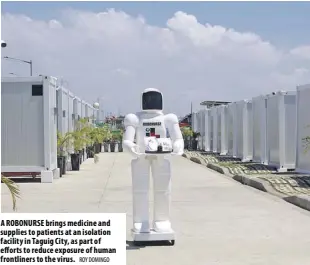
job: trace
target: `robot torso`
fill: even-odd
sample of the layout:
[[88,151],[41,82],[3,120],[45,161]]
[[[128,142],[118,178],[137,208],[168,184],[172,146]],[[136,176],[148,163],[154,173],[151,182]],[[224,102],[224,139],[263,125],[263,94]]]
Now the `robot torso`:
[[161,113],[162,114],[140,113],[136,113],[139,123],[136,130],[136,140],[140,150],[143,150],[145,147],[145,139],[150,137],[161,138],[167,138],[167,129],[165,119],[165,115]]

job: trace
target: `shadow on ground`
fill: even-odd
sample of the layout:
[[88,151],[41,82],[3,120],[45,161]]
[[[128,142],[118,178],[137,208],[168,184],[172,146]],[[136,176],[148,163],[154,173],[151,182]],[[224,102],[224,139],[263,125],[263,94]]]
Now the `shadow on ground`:
[[[41,178],[39,177],[34,178],[30,176],[25,176],[21,177],[6,177],[16,183],[41,183]],[[3,183],[2,181],[1,183]]]
[[240,170],[247,174],[251,174],[264,173],[264,175],[267,171],[269,174],[276,173],[277,171],[276,167],[255,162],[251,161],[246,162],[242,162],[240,158],[236,158],[228,155],[221,155],[217,153],[203,152],[198,152],[201,156],[206,158],[206,161],[217,164],[220,166],[228,168],[230,170]]
[[309,189],[310,187],[310,176],[308,175],[301,175],[297,176],[293,176],[289,178],[293,179],[296,182],[298,187],[302,188],[306,188]]
[[141,241],[137,242],[131,241],[126,240],[126,250],[136,250],[142,248],[149,247],[166,246],[171,246],[171,243],[168,241]]
[[246,169],[247,170],[252,171],[263,170],[272,171],[276,171],[276,168],[268,165],[264,165],[259,163],[248,162],[246,163],[239,163],[242,164]]

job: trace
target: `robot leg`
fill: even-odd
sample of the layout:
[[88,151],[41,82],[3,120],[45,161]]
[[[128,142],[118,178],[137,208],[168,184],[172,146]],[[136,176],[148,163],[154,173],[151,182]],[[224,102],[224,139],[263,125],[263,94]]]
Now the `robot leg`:
[[150,232],[149,215],[149,190],[150,168],[150,162],[144,158],[139,158],[132,160],[131,164],[132,174],[132,181],[133,203],[133,230],[136,232]]
[[154,187],[154,221],[153,225],[156,232],[171,232],[170,213],[171,189],[171,175],[170,160],[161,158],[156,160],[152,161],[152,172]]

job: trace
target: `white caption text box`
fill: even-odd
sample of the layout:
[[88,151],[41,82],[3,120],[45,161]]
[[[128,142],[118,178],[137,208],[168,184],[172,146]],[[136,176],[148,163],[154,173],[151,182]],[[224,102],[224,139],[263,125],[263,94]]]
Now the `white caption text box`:
[[12,262],[31,263],[50,263],[73,262],[77,264],[99,263],[115,265],[126,265],[126,214],[118,213],[82,214],[72,214],[68,213],[54,214],[8,214],[0,213],[0,263]]

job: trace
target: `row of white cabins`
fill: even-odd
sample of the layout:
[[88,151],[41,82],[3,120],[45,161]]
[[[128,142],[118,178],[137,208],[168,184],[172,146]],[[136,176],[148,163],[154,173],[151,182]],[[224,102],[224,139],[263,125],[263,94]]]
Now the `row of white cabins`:
[[263,164],[275,166],[280,171],[294,170],[297,172],[306,173],[310,173],[310,149],[307,153],[307,146],[310,147],[310,143],[309,139],[310,133],[310,85],[301,85],[294,91],[282,91],[256,97],[249,100],[243,100],[213,107],[206,107],[193,114],[193,130],[200,133],[198,148],[204,151],[226,155],[239,158],[243,161],[251,161]]
[[1,172],[6,175],[12,176],[23,175],[41,175],[41,182],[52,182],[54,178],[59,178],[59,170],[57,167],[57,130],[63,135],[67,132],[72,132],[77,124],[77,121],[83,118],[88,118],[90,124],[94,124],[99,115],[99,104],[96,102],[91,104],[78,97],[64,87],[58,85],[58,79],[50,76],[39,76],[35,77],[3,77],[1,81],[1,102],[2,106],[1,117]]

